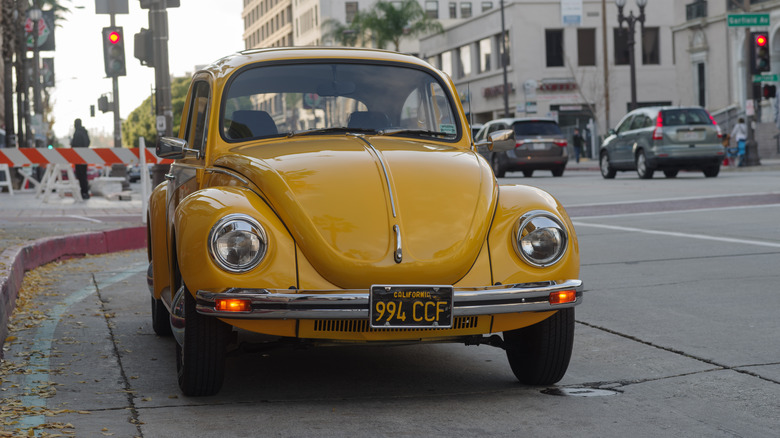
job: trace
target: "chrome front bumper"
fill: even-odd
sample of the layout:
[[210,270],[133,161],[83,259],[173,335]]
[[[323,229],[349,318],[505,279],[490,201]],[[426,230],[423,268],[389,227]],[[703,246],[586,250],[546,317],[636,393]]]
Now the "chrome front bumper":
[[[201,290],[196,293],[197,309],[200,314],[229,318],[254,319],[369,319],[369,290],[349,290],[327,291],[298,290],[294,294],[288,289],[245,289],[233,288],[220,293]],[[476,288],[455,288],[453,298],[453,317],[536,311],[547,311],[576,306],[582,302],[583,285],[581,280],[569,280],[558,283],[554,282],[544,282],[491,286]],[[215,307],[217,298],[247,300],[251,302],[251,311],[233,312],[218,311]],[[550,304],[550,295],[571,290],[576,291],[576,301],[561,304]]]

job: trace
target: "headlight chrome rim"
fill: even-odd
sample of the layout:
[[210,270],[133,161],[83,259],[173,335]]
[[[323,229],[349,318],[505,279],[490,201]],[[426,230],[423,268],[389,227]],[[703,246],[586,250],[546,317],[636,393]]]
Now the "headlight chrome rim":
[[[516,223],[512,236],[513,245],[516,252],[525,262],[532,266],[542,268],[551,266],[559,262],[565,254],[568,248],[569,239],[567,230],[560,219],[551,212],[540,210],[535,210],[527,213],[520,217]],[[555,243],[556,247],[552,254],[544,257],[535,257],[527,251],[533,253],[534,249],[532,242],[527,239],[531,234],[540,233],[540,230],[552,230],[552,237],[554,241],[558,237],[559,242]]]
[[[219,220],[212,228],[208,237],[208,245],[209,253],[213,261],[223,270],[233,273],[244,273],[256,268],[265,257],[268,247],[268,236],[264,228],[257,220],[250,216],[243,214],[230,214]],[[219,240],[232,232],[236,232],[249,233],[250,236],[255,236],[258,241],[258,246],[257,251],[249,257],[248,261],[240,263],[235,263],[225,258],[225,257],[218,247]]]

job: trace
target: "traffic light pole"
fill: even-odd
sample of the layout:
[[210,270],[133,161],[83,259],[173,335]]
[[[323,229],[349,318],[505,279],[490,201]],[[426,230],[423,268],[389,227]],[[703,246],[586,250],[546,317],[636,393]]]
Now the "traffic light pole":
[[[118,76],[113,76],[112,79],[113,103],[113,113],[114,135],[114,147],[118,148],[122,147],[121,130],[121,123],[119,111],[119,95]],[[115,21],[115,14],[111,13],[110,16],[110,25],[112,28],[116,26]]]
[[[746,122],[748,134],[745,147],[745,157],[744,166],[753,166],[760,165],[760,161],[758,155],[758,146],[755,137],[755,132],[753,127],[756,113],[756,108],[753,84],[753,60],[751,55],[752,51],[753,41],[750,28],[745,28],[745,41],[744,52],[746,79],[746,100],[750,102],[753,109],[753,114],[746,114]],[[751,7],[750,0],[745,0],[745,12],[750,12]]]

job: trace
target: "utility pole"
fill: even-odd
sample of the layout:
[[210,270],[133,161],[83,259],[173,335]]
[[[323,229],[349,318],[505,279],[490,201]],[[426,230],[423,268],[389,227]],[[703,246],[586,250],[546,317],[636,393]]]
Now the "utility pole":
[[[114,138],[114,148],[122,148],[119,96],[118,77],[126,75],[125,64],[124,41],[124,36],[121,31],[116,25],[115,14],[129,14],[128,0],[95,0],[96,6],[96,14],[110,14],[110,28],[104,28],[103,35],[104,55],[104,59],[107,76],[111,77],[112,81],[112,90],[113,100],[111,108],[113,112]],[[115,30],[112,32],[106,32],[106,30]],[[112,48],[111,45],[117,46]]]
[[501,16],[501,36],[502,48],[501,59],[503,75],[503,90],[504,112],[504,117],[510,117],[509,111],[508,98],[509,91],[507,73],[507,60],[509,59],[509,55],[507,54],[506,39],[507,36],[505,28],[505,16],[504,1],[500,0]]
[[[758,154],[758,146],[755,140],[754,119],[755,121],[755,99],[753,85],[753,60],[751,56],[751,50],[753,42],[750,28],[746,26],[745,31],[744,58],[746,61],[744,66],[746,75],[746,122],[748,134],[745,146],[745,166],[755,166],[761,164]],[[751,9],[751,0],[745,0],[745,12],[749,13]],[[753,111],[747,111],[748,105]]]

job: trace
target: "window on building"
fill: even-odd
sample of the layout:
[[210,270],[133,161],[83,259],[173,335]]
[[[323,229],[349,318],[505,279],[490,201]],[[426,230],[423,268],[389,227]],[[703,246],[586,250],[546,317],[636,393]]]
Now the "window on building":
[[485,12],[493,8],[493,2],[491,1],[484,1],[482,2],[481,3],[481,12]]
[[698,102],[699,106],[706,107],[706,93],[705,63],[697,63],[697,90]]
[[489,71],[491,68],[492,46],[492,42],[490,38],[486,38],[479,41],[478,44],[479,73],[483,73]]
[[471,18],[472,16],[472,2],[468,1],[466,2],[461,2],[460,4],[460,8],[461,18]]
[[358,11],[358,2],[356,1],[345,1],[346,22],[350,24],[353,20]]
[[630,63],[629,58],[629,50],[627,42],[628,32],[626,28],[613,28],[614,53],[615,65],[627,65]]
[[437,1],[426,1],[425,4],[426,16],[427,14],[428,18],[434,19],[438,19],[439,17],[439,2]]
[[546,29],[545,32],[546,54],[546,63],[547,67],[560,67],[564,66],[563,35],[563,29]]
[[511,64],[511,55],[512,51],[510,42],[509,33],[510,32],[506,31],[503,36],[503,41],[500,34],[496,36],[497,43],[501,54],[501,58],[499,61],[499,67],[510,66]]
[[596,66],[596,29],[579,28],[577,29],[578,49],[578,66]]
[[644,65],[656,64],[654,65],[660,64],[659,41],[659,27],[644,27],[642,34],[642,61]]
[[448,6],[449,12],[449,18],[452,19],[456,19],[457,17],[457,2],[449,2]]
[[458,50],[459,58],[459,77],[466,77],[472,74],[471,56],[471,45],[461,46]]
[[448,51],[441,54],[441,70],[447,74],[451,77],[453,77],[452,60],[452,51]]

